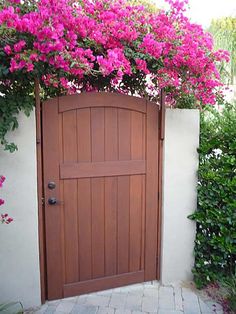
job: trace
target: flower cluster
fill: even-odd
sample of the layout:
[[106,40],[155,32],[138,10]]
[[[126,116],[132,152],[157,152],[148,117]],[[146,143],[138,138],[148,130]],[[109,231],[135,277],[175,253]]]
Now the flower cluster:
[[0,221],[1,223],[10,224],[13,220],[13,218],[9,217],[7,213],[5,214],[1,214],[0,217]]
[[[0,178],[0,188],[2,188],[3,184],[6,179],[5,176],[1,175]],[[0,203],[2,206],[2,202],[1,204],[2,200],[1,199]]]
[[186,0],[166,0],[170,5],[170,9],[167,13],[161,10],[156,13],[150,13],[142,6],[132,6],[124,0],[99,0],[95,1],[85,0],[81,1],[65,0],[40,0],[28,5],[27,10],[25,2],[7,0],[0,12],[0,25],[11,31],[12,39],[6,44],[2,48],[9,63],[9,71],[13,73],[20,71],[25,75],[29,74],[40,75],[45,85],[54,87],[72,93],[87,90],[95,90],[104,89],[130,93],[135,80],[151,98],[153,89],[165,88],[169,96],[177,99],[179,95],[184,94],[193,95],[197,101],[203,104],[215,104],[217,91],[221,83],[216,64],[229,59],[229,54],[224,51],[213,52],[213,41],[210,35],[204,32],[201,26],[192,24],[184,15]]
[[[11,223],[13,220],[13,218],[9,217],[10,216],[6,213],[4,214],[0,214],[0,223],[4,223],[7,224]],[[0,176],[0,188],[2,187],[5,180],[5,177],[4,176]],[[4,200],[0,198],[0,206],[4,204]]]

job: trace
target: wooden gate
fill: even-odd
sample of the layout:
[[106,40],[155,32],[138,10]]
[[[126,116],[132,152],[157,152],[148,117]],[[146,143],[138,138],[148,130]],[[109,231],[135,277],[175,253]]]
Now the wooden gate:
[[47,282],[48,299],[55,299],[133,283],[157,279],[158,211],[158,143],[159,106],[140,98],[109,93],[86,93],[84,94],[54,98],[43,103],[43,155],[44,177],[45,213]]

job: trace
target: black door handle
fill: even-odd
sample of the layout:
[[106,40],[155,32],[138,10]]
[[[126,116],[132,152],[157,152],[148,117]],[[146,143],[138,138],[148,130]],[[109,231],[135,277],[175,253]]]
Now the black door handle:
[[57,203],[57,199],[54,197],[50,197],[48,200],[48,204],[51,205],[56,205]]

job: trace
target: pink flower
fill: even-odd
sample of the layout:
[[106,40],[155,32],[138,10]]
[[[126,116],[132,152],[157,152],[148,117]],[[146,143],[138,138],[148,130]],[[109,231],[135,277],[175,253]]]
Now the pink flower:
[[1,175],[0,178],[0,189],[2,187],[5,180],[6,179],[5,176]]
[[0,181],[3,183],[6,179],[6,177],[2,175],[0,177]]
[[11,223],[13,220],[13,218],[9,217],[8,219],[7,217],[6,224],[7,224]]
[[18,65],[14,59],[12,59],[10,63],[10,70],[9,68],[10,72],[14,72],[15,71],[19,68]]
[[11,47],[8,45],[7,44],[4,48],[5,53],[9,55],[12,53]]
[[13,218],[9,217],[8,214],[1,214],[0,217],[0,221],[2,224],[6,223],[4,224],[8,224],[12,222],[13,220]]
[[[100,0],[92,1],[88,0],[73,2],[66,0],[41,0],[35,2],[35,8],[24,14],[20,0],[11,0],[6,2],[0,12],[0,25],[10,29],[16,34],[16,38],[30,38],[16,43],[13,48],[7,45],[3,48],[10,60],[9,71],[23,70],[23,75],[36,69],[44,63],[45,69],[44,82],[46,86],[63,87],[70,93],[85,90],[96,89],[102,76],[106,77],[106,88],[129,94],[133,87],[132,79],[144,80],[144,73],[152,76],[151,83],[146,91],[151,99],[157,94],[160,87],[166,88],[171,91],[167,96],[173,103],[182,93],[189,93],[203,104],[214,102],[219,89],[222,85],[219,72],[216,66],[218,62],[229,61],[229,53],[222,50],[214,52],[212,36],[204,31],[201,26],[191,23],[188,18],[184,16],[187,0],[166,0],[170,5],[170,11],[161,10],[153,14],[147,12],[143,6],[132,6],[124,0]],[[92,87],[89,75],[95,83]],[[70,81],[74,84],[69,84],[66,77],[70,77]],[[129,81],[128,76],[132,77]]]
[[18,65],[19,70],[20,69],[24,68],[27,64],[25,60],[20,60],[20,61]]
[[145,52],[153,56],[158,59],[161,55],[164,47],[164,44],[165,43],[156,41],[153,34],[147,34],[143,39],[143,41],[141,45],[140,44],[140,48],[143,48],[144,52]]
[[139,70],[144,72],[145,74],[149,74],[150,72],[147,67],[147,64],[145,60],[137,59],[135,59],[136,65],[137,65],[137,69],[139,69]]
[[34,67],[35,66],[31,63],[28,63],[27,66],[27,72],[29,72],[33,71]]
[[24,40],[20,40],[18,43],[14,44],[14,50],[15,52],[19,52],[25,47],[26,43]]
[[32,53],[29,58],[31,61],[38,61],[39,57],[38,59],[38,54],[34,53]]
[[60,79],[61,86],[65,88],[66,90],[68,87],[68,83],[69,83],[67,79],[63,77],[61,78]]
[[[12,222],[13,220],[13,218],[9,217],[7,213],[3,214],[0,214],[0,222],[3,223],[8,224]],[[0,176],[0,187],[2,187],[3,183],[4,182],[6,178],[4,176]],[[4,200],[0,198],[0,206],[4,204]]]

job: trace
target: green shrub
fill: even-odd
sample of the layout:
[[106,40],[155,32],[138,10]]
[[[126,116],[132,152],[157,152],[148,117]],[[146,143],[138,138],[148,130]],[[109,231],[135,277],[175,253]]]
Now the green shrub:
[[235,311],[232,313],[236,313],[236,274],[232,276],[224,279],[220,281],[221,286],[226,290],[226,299],[228,303],[230,310]]
[[236,262],[236,106],[231,104],[226,104],[224,109],[221,113],[212,108],[206,108],[201,114],[201,128],[199,154],[198,204],[196,212],[188,217],[197,222],[197,231],[195,245],[195,265],[193,270],[195,283],[199,288],[213,282],[234,274]]

